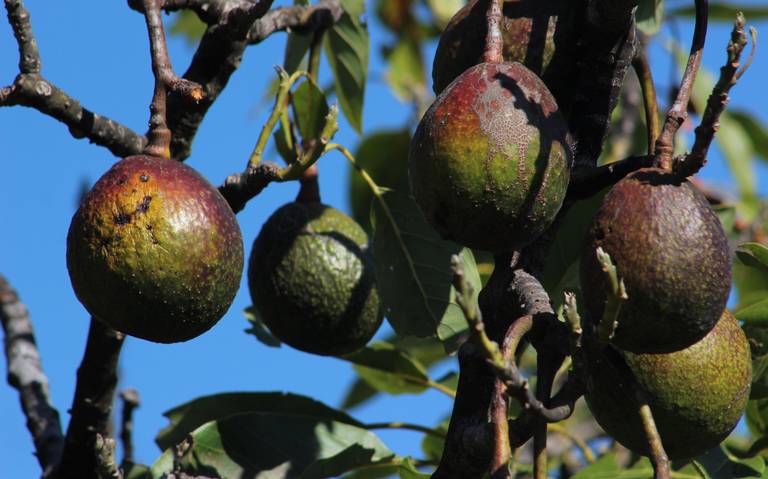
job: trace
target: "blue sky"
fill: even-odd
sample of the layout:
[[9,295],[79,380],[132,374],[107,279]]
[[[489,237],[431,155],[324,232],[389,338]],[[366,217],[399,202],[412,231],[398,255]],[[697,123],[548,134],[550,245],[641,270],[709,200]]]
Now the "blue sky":
[[[5,172],[0,181],[0,271],[12,282],[31,311],[45,370],[51,382],[51,396],[65,424],[87,331],[88,315],[73,295],[65,265],[65,238],[82,179],[94,181],[116,160],[107,150],[72,138],[64,126],[32,109],[17,107],[0,109],[0,154]],[[311,396],[337,407],[353,376],[351,366],[339,360],[317,357],[284,348],[269,349],[242,332],[248,326],[241,311],[250,303],[245,279],[230,311],[212,331],[184,344],[164,345],[128,338],[121,357],[121,386],[138,388],[143,401],[135,416],[136,460],[151,464],[160,454],[152,439],[165,423],[160,413],[176,405],[202,395],[228,391],[289,391]],[[143,133],[153,84],[143,18],[121,3],[90,0],[67,2],[27,0],[42,57],[44,75],[95,112],[109,116]],[[204,121],[189,162],[214,184],[243,169],[270,104],[263,102],[264,89],[274,75],[271,65],[281,64],[285,37],[282,33],[247,51],[243,64]],[[0,460],[5,478],[37,477],[39,470],[15,390],[0,384]],[[410,110],[392,96],[383,79],[386,70],[378,52],[388,33],[372,20],[372,60],[364,116],[364,132],[401,127]],[[400,420],[433,426],[450,413],[450,399],[433,391],[423,395],[379,398],[353,414],[366,422]],[[293,199],[297,188],[292,184],[272,184],[238,216],[248,252],[263,222],[280,205]],[[732,105],[758,112],[763,121],[768,121],[765,109],[766,49],[761,50],[752,69],[734,90]],[[335,153],[321,160],[321,185],[324,202],[348,212],[346,192],[347,164]],[[0,84],[10,84],[17,71],[16,46],[7,23],[0,21]],[[710,31],[703,64],[714,71],[723,61],[729,26],[715,23]],[[385,442],[398,453],[419,455],[420,434],[397,431],[380,433]],[[716,153],[701,175],[728,189],[732,181]],[[183,72],[193,52],[182,40],[172,39],[169,46],[176,71]],[[650,54],[660,84],[666,84],[669,68],[666,52],[655,45]],[[352,148],[360,139],[344,121],[335,140]],[[680,25],[683,38],[690,38],[690,25]],[[764,175],[759,181],[761,192],[767,189]],[[433,46],[425,53],[431,62]]]

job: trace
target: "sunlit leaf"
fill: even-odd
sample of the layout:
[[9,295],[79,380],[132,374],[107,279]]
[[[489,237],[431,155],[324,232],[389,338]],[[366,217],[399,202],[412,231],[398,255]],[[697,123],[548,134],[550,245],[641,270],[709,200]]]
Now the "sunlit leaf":
[[761,159],[768,162],[768,128],[753,115],[744,111],[739,111],[729,110],[729,114],[735,122],[739,123],[746,132],[752,143],[754,149]]
[[414,41],[406,40],[402,40],[387,54],[387,59],[389,63],[389,69],[386,77],[389,84],[396,96],[402,100],[410,102],[416,99],[419,91],[424,89],[426,78],[426,74],[424,70],[424,65],[419,44]]
[[326,119],[329,109],[324,92],[311,80],[301,82],[292,95],[292,104],[294,115],[294,121],[303,141],[319,139],[326,123]]
[[274,337],[267,326],[263,322],[260,317],[257,310],[252,306],[245,309],[244,311],[246,318],[250,323],[251,327],[245,330],[245,332],[252,335],[263,344],[270,347],[281,347],[281,341]]
[[[455,294],[452,285],[451,256],[462,252],[461,246],[442,239],[426,221],[412,197],[388,189],[382,193],[382,198],[389,210],[391,217],[378,201],[373,201],[372,222],[374,229],[373,244],[377,282],[381,299],[385,307],[385,316],[399,335],[431,336],[438,333],[441,339],[448,340],[460,333],[461,323],[457,318],[458,311],[454,302]],[[477,295],[480,289],[479,275],[469,249],[462,253],[464,259],[466,276]]]
[[665,0],[641,0],[638,4],[637,10],[635,15],[637,20],[637,26],[641,31],[647,35],[655,35],[659,31],[664,16]]
[[175,14],[168,30],[171,35],[177,35],[183,37],[190,47],[198,42],[206,30],[206,25],[199,19],[195,13],[190,10],[183,10]]
[[336,94],[343,113],[355,130],[362,133],[362,112],[367,76],[369,53],[369,36],[367,28],[361,21],[361,17],[364,11],[364,0],[342,0],[342,5],[344,12],[339,20],[327,32],[325,36],[325,49],[328,61],[334,76]]

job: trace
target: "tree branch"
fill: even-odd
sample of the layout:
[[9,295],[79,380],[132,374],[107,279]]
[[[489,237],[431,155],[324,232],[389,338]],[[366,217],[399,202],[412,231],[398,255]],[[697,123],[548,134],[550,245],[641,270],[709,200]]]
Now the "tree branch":
[[22,0],[5,0],[5,5],[8,15],[8,19],[13,29],[20,53],[19,68],[20,72],[13,84],[0,90],[0,106],[9,106],[20,105],[33,108],[67,125],[72,136],[76,138],[87,138],[92,142],[105,147],[118,157],[122,157],[138,153],[143,149],[146,139],[129,128],[110,119],[94,113],[82,107],[80,103],[40,75],[41,63],[28,12],[25,7]]
[[123,404],[121,419],[120,437],[123,447],[123,455],[122,464],[133,463],[133,443],[132,439],[133,425],[133,411],[140,406],[139,392],[134,389],[126,389],[119,394]]
[[58,411],[51,404],[48,387],[48,380],[43,370],[32,327],[26,307],[22,304],[16,292],[2,275],[0,275],[0,318],[5,336],[5,353],[7,361],[7,379],[9,384],[19,392],[22,409],[27,420],[27,425],[35,445],[36,455],[43,471],[43,477],[49,477],[59,461],[63,445],[63,439]]
[[674,136],[687,117],[687,110],[694,82],[700,67],[707,30],[708,16],[708,0],[695,0],[696,8],[695,26],[690,53],[687,64],[675,102],[667,112],[665,121],[659,137],[656,142],[655,151],[657,165],[667,170],[672,170],[672,156],[674,152]]
[[568,202],[576,201],[588,198],[596,194],[605,188],[613,185],[629,174],[639,169],[652,166],[653,164],[653,156],[640,156],[638,157],[630,157],[619,161],[596,167],[595,166],[575,169],[572,173],[566,197]]
[[71,415],[61,462],[56,477],[60,479],[80,479],[94,476],[98,466],[96,442],[98,433],[105,438],[110,436],[110,421],[115,389],[117,382],[117,368],[119,356],[124,339],[124,335],[113,330],[97,319],[91,318],[89,331],[84,355],[77,373],[77,383],[71,410]]
[[692,176],[706,163],[706,159],[710,146],[719,127],[719,117],[724,112],[729,100],[729,91],[736,83],[741,74],[748,68],[756,48],[756,33],[754,29],[750,29],[753,44],[752,51],[746,65],[739,71],[741,55],[747,43],[746,34],[744,30],[745,24],[744,16],[739,14],[736,18],[727,50],[727,60],[725,65],[721,67],[719,79],[708,99],[700,124],[695,131],[695,142],[690,153],[678,161],[673,166],[673,170],[682,177]]
[[306,33],[326,29],[334,25],[341,18],[343,11],[339,0],[322,0],[311,6],[297,6],[273,9],[252,26],[248,35],[248,44],[255,44],[260,43],[272,34],[279,31],[293,31],[299,33]]

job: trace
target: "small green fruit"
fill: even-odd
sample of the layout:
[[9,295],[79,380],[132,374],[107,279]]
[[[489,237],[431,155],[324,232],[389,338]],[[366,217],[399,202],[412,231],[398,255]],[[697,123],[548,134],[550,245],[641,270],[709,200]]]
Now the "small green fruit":
[[605,431],[626,447],[639,454],[648,454],[647,444],[630,380],[632,375],[647,399],[668,458],[675,460],[694,457],[716,446],[725,439],[734,428],[745,410],[749,395],[752,373],[749,343],[735,318],[726,310],[712,331],[701,340],[684,350],[665,354],[646,354],[620,353],[608,346],[607,353],[592,353],[588,365],[586,401],[596,420]]
[[67,264],[74,291],[89,313],[118,331],[154,342],[169,343],[189,340],[210,329],[227,311],[238,289],[243,267],[243,244],[239,226],[231,209],[219,192],[191,168],[177,161],[147,156],[131,156],[118,162],[100,178],[83,200],[70,225],[67,241]]
[[248,266],[249,287],[253,303],[261,318],[277,338],[296,349],[320,355],[342,355],[361,349],[378,330],[383,318],[375,283],[373,264],[366,233],[352,219],[335,209],[317,202],[304,202],[298,201],[282,206],[268,219],[254,243]]
[[[522,63],[543,79],[553,92],[567,86],[566,82],[571,81],[576,57],[575,26],[579,24],[576,15],[580,13],[580,7],[570,0],[520,0],[515,2],[505,2],[503,10],[504,15],[501,25],[503,45],[502,53],[504,61]],[[472,0],[456,13],[441,35],[435,56],[432,72],[434,90],[438,95],[456,78],[467,69],[482,62],[487,29],[486,13],[488,9],[488,0]]]
[[564,200],[570,175],[571,151],[567,136],[567,126],[549,90],[536,75],[519,63],[483,63],[467,70],[441,93],[423,117],[412,140],[409,157],[409,171],[412,190],[418,204],[428,220],[442,236],[469,247],[497,252],[518,249],[532,242],[552,223]]
[[620,349],[638,353],[675,351],[691,345],[710,331],[725,308],[731,285],[732,259],[727,239],[720,223],[704,196],[690,183],[660,169],[648,168],[633,173],[617,183],[607,195],[594,218],[581,260],[581,283],[590,317],[595,322],[602,317],[605,300],[605,277],[596,258],[595,249],[601,247],[609,254],[625,284],[629,299],[621,308],[613,342]]

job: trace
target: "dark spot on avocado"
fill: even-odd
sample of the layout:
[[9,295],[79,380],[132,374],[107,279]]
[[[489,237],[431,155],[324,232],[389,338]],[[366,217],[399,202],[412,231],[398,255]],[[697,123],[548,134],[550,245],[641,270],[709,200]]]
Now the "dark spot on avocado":
[[150,203],[153,197],[148,195],[143,197],[143,199],[141,203],[137,206],[135,210],[137,214],[141,213],[145,213],[149,208]]
[[132,215],[125,213],[120,213],[116,215],[115,214],[114,220],[115,218],[115,223],[119,225],[124,225],[130,223],[132,219]]
[[150,177],[146,174],[142,174],[140,177],[140,181],[143,182],[148,182]]
[[127,176],[123,175],[119,177],[117,183],[120,185],[122,185],[126,183],[128,179]]

